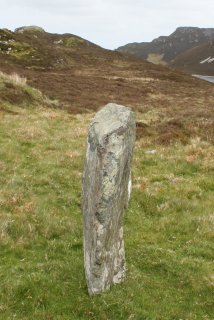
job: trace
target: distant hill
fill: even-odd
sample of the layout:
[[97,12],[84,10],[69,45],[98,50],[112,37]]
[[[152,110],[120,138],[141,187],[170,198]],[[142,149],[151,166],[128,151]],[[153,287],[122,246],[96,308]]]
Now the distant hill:
[[18,66],[22,65],[26,68],[34,70],[46,70],[59,69],[59,68],[71,66],[76,63],[81,61],[81,64],[88,64],[92,59],[91,52],[99,54],[101,50],[104,55],[105,50],[77,36],[70,34],[66,34],[60,35],[47,33],[42,28],[34,26],[22,27],[16,29],[15,32],[5,29],[0,29],[0,44],[1,62]]
[[[0,71],[9,74],[18,73],[22,78],[26,78],[26,85],[37,88],[46,96],[55,101],[55,108],[62,108],[71,113],[82,113],[94,111],[109,102],[113,102],[129,106],[141,113],[155,114],[154,119],[158,119],[155,125],[140,123],[138,129],[138,135],[157,135],[159,141],[168,142],[174,139],[185,141],[191,136],[199,134],[197,130],[202,130],[207,137],[208,131],[212,136],[213,126],[211,122],[207,123],[205,131],[204,122],[213,117],[213,106],[214,86],[208,82],[202,81],[180,71],[154,64],[136,57],[119,52],[106,50],[86,40],[71,34],[53,34],[45,32],[42,28],[34,26],[17,28],[15,32],[3,29],[0,30]],[[12,103],[21,105],[33,101],[29,97],[28,87],[17,87],[7,83],[2,85],[0,93],[0,102],[3,101],[5,106]],[[44,104],[43,97],[39,103]]]
[[[136,56],[157,64],[162,64],[167,65],[179,55],[187,51],[188,50],[210,42],[210,41],[214,40],[214,28],[208,28],[186,27],[178,27],[171,35],[167,36],[162,36],[148,43],[131,43],[124,46],[118,48],[117,51],[132,54]],[[174,63],[174,68],[176,65]]]
[[[182,72],[171,69],[119,52],[104,49],[86,40],[71,34],[53,34],[46,32],[41,27],[31,26],[18,28],[15,32],[3,29],[0,30],[0,71],[11,74],[15,72],[27,79],[27,84],[38,89],[52,100],[58,100],[58,107],[65,109],[72,113],[82,113],[97,109],[108,102],[113,102],[129,106],[140,112],[145,112],[158,108],[172,119],[175,117],[183,122],[196,120],[201,107],[201,96],[206,97],[207,107],[213,99],[214,89],[213,85],[197,79]],[[164,135],[167,130],[171,132],[172,125],[176,132],[180,130],[179,124],[173,122],[162,126],[160,136]],[[8,92],[10,100],[13,95],[13,91]],[[145,128],[141,126],[142,132],[145,132]],[[204,99],[203,101],[203,114],[204,110]],[[189,116],[185,115],[188,111]]]
[[187,72],[192,73],[204,75],[214,75],[214,40],[213,42],[209,42],[191,49],[186,51],[183,53],[177,56],[170,64],[173,68],[179,69]]

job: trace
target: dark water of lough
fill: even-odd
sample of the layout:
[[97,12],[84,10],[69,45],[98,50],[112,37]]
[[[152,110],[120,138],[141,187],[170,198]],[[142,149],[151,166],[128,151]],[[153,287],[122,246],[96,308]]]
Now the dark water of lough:
[[214,83],[214,76],[208,76],[194,75],[194,76],[203,80],[210,81],[208,82]]

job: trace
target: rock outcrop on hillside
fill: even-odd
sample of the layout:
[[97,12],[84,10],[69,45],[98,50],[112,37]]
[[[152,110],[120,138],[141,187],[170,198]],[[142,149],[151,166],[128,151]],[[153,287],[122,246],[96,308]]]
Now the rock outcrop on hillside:
[[34,26],[35,25],[31,26],[26,26],[20,27],[15,29],[15,32],[20,33],[27,32],[25,31],[38,32],[44,32],[46,31],[42,28],[38,26]]

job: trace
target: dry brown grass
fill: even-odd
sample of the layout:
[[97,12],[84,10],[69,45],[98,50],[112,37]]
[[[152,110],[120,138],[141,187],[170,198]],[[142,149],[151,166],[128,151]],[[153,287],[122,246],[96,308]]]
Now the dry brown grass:
[[0,71],[0,78],[11,83],[16,86],[20,86],[22,87],[26,85],[27,83],[27,79],[26,77],[22,77],[16,73],[8,74],[5,73]]

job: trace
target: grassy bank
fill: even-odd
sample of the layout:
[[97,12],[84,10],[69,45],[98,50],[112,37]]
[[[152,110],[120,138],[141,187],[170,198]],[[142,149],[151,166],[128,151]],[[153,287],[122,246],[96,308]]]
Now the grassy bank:
[[62,111],[39,108],[19,108],[11,105],[8,113],[4,107],[4,112],[0,113],[0,187],[0,319],[79,320],[87,319],[112,320],[126,319],[151,320],[181,319],[186,320],[214,319],[214,306],[213,302],[214,276],[213,252],[214,228],[213,196],[214,192],[214,147],[208,142],[204,142],[198,138],[190,139],[186,145],[174,142],[167,146],[156,144],[150,136],[137,140],[133,164],[133,190],[131,202],[125,218],[125,242],[128,271],[125,282],[101,296],[89,297],[86,288],[83,265],[81,201],[81,176],[83,165],[87,127],[92,115],[70,115]]

